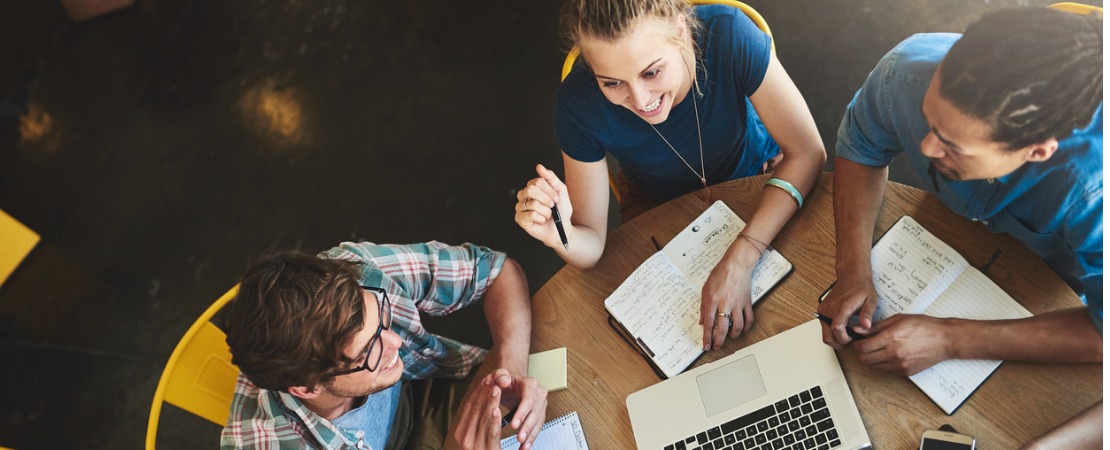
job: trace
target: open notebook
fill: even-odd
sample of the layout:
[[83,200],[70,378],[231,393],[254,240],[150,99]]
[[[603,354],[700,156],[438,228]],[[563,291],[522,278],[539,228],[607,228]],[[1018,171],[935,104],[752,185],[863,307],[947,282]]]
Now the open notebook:
[[[540,433],[532,445],[531,450],[589,450],[580,420],[577,412],[572,412],[544,424]],[[514,435],[501,440],[501,450],[516,450],[520,448],[520,444]]]
[[[702,354],[703,327],[699,323],[702,287],[711,272],[746,224],[724,202],[716,201],[663,248],[640,265],[604,302],[611,317],[617,321],[626,337],[635,342],[638,349],[664,378],[673,377],[687,368]],[[775,249],[767,249],[753,270],[751,295],[753,305],[792,270],[792,265]]]
[[[874,283],[878,294],[877,309],[873,319],[880,321],[896,314],[923,314],[936,317],[954,317],[978,320],[1014,319],[1032,316],[1029,312],[952,248],[925,229],[909,216],[904,216],[885,233],[872,249],[872,264]],[[948,414],[952,414],[993,372],[1003,362],[998,360],[946,360],[910,377],[914,383]]]

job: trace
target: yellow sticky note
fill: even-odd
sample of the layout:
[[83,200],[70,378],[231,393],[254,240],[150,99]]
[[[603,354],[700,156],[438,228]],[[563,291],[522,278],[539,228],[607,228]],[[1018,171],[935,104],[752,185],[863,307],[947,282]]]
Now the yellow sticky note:
[[529,355],[529,367],[528,372],[530,377],[536,378],[540,384],[550,392],[561,390],[567,388],[567,349],[564,347],[555,349]]

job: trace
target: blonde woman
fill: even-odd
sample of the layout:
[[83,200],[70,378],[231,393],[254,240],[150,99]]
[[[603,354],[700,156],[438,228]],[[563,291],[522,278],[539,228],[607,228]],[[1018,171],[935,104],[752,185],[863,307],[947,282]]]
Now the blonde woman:
[[[747,228],[728,250],[703,287],[701,317],[705,350],[720,348],[726,335],[736,339],[753,321],[750,293],[751,273],[761,253],[794,214],[813,185],[826,159],[821,139],[804,100],[773,53],[770,38],[736,7],[716,5],[692,7],[682,0],[572,0],[563,8],[562,25],[567,39],[581,51],[580,59],[559,88],[556,109],[556,134],[562,149],[566,183],[541,164],[535,177],[518,193],[515,220],[527,233],[554,249],[568,264],[580,268],[593,267],[603,252],[607,228],[608,186],[607,151],[619,161],[624,175],[621,208],[624,221],[662,202],[728,180],[774,171],[773,183],[766,187]],[[564,248],[552,219],[552,208],[557,205],[569,243]]]

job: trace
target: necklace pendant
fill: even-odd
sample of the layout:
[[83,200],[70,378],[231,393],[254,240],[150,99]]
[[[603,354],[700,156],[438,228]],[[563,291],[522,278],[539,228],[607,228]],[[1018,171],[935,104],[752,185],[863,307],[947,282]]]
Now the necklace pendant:
[[693,102],[699,148],[699,154],[701,166],[701,173],[699,174],[681,154],[670,143],[654,125],[648,122],[649,125],[672,151],[703,184],[704,191],[708,192],[709,188],[705,175],[706,171],[704,159],[704,153],[699,113],[697,107],[697,94],[695,93],[693,97]]

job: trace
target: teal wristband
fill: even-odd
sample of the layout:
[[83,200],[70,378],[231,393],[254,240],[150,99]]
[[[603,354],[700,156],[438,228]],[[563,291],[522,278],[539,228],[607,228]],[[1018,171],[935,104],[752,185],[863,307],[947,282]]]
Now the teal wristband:
[[799,191],[789,182],[778,178],[769,178],[765,184],[766,185],[774,186],[784,190],[793,197],[797,204],[799,209],[803,206],[803,199]]

